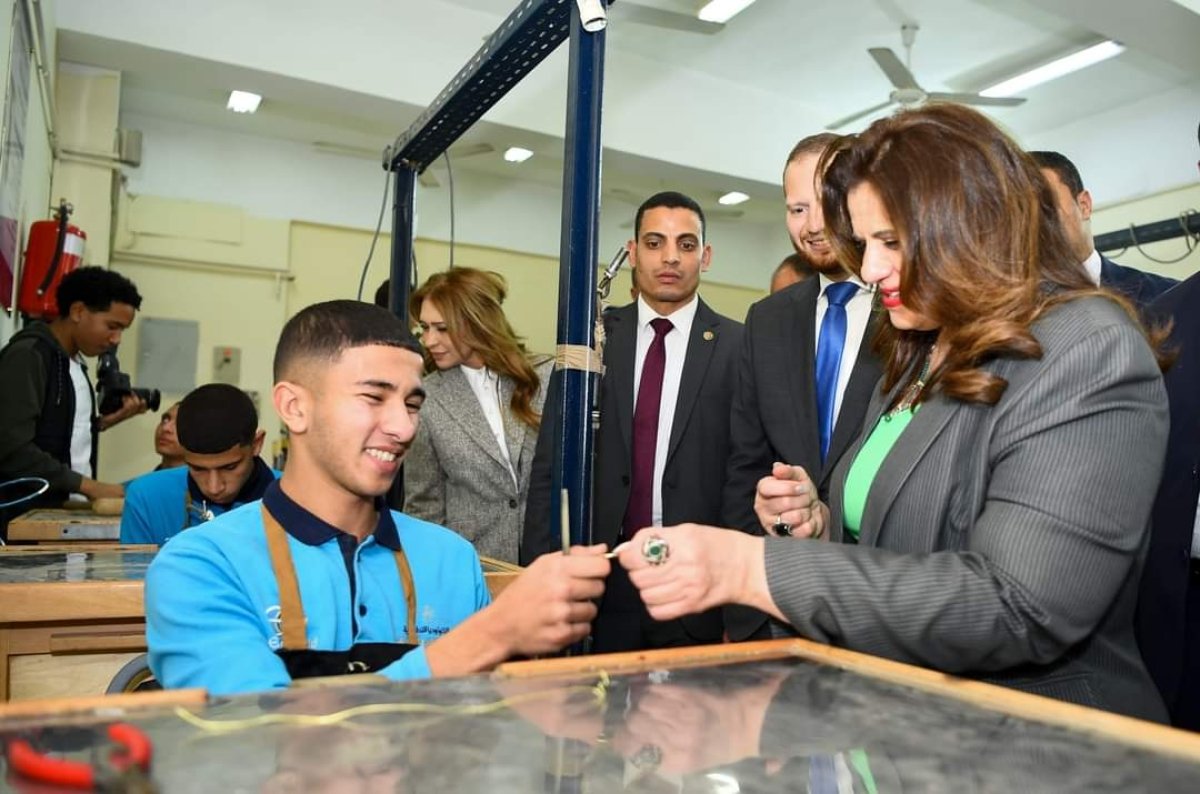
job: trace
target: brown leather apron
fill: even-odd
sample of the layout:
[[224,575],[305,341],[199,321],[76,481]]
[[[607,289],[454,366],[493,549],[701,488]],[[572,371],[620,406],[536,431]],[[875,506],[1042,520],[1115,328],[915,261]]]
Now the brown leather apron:
[[348,649],[339,651],[321,651],[309,649],[306,631],[307,620],[301,600],[299,586],[290,550],[287,533],[263,503],[261,509],[270,558],[279,592],[282,647],[275,653],[282,658],[292,679],[380,671],[419,645],[416,630],[416,594],[411,568],[402,549],[394,553],[407,607],[407,642],[377,643],[356,643]]

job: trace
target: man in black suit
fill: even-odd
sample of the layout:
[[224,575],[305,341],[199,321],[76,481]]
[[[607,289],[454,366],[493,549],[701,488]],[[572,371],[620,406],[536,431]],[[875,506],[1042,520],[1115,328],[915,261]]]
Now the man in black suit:
[[1122,293],[1142,311],[1161,294],[1179,282],[1173,279],[1119,265],[1096,251],[1091,233],[1090,222],[1093,207],[1090,192],[1085,189],[1079,171],[1067,157],[1056,151],[1031,151],[1030,154],[1040,167],[1055,195],[1060,218],[1079,259],[1095,283]]
[[1148,310],[1151,320],[1173,322],[1168,346],[1176,351],[1177,359],[1165,375],[1170,411],[1170,432],[1163,474],[1153,511],[1151,537],[1141,581],[1135,627],[1144,662],[1159,689],[1175,726],[1195,731],[1200,730],[1200,312],[1200,272],[1163,294]]
[[[705,240],[704,212],[695,201],[679,193],[664,192],[647,199],[637,210],[634,239],[628,242],[629,260],[639,298],[632,304],[606,312],[605,374],[599,390],[600,424],[595,437],[592,542],[614,545],[647,525],[671,525],[685,522],[720,523],[726,460],[729,456],[729,418],[743,325],[714,312],[697,295],[701,273],[709,269],[712,252]],[[614,565],[593,628],[593,650],[607,652],[718,642],[723,637],[719,610],[664,623],[652,621],[623,568]],[[560,542],[550,531],[550,468],[561,384],[557,373],[552,376],[531,476],[521,555],[523,562],[559,548]]]
[[1150,319],[1174,321],[1168,346],[1178,352],[1178,357],[1164,376],[1170,405],[1170,433],[1162,478],[1152,514],[1152,533],[1141,582],[1135,626],[1144,661],[1163,697],[1175,726],[1200,731],[1200,534],[1196,534],[1198,501],[1200,497],[1200,312],[1200,273],[1165,293],[1148,308]]
[[[825,500],[828,475],[861,431],[865,410],[882,371],[871,344],[876,316],[872,292],[837,263],[825,235],[817,171],[822,154],[839,139],[835,134],[823,133],[800,140],[789,155],[783,177],[788,232],[796,251],[807,258],[818,275],[786,288],[754,304],[749,310],[730,424],[731,450],[724,500],[724,525],[755,534],[764,534],[753,508],[757,482],[773,474],[773,462],[803,467]],[[727,634],[734,641],[771,637],[766,615],[746,607],[727,607],[725,615]],[[787,532],[800,517],[784,515],[777,521]],[[818,376],[818,361],[832,365],[832,373]],[[840,311],[841,334],[831,322]]]

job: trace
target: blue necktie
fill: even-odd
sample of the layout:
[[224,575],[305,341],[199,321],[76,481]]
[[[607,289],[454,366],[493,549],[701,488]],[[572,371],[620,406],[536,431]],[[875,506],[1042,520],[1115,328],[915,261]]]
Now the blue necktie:
[[835,422],[835,407],[837,386],[841,361],[846,338],[847,320],[845,305],[858,290],[858,286],[850,281],[829,284],[825,291],[828,305],[822,321],[816,356],[816,397],[819,421],[820,447],[822,464],[826,460]]

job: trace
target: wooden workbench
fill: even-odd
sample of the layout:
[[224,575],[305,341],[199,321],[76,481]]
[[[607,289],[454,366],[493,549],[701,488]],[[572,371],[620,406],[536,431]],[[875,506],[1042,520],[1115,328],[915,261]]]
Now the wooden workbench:
[[56,509],[44,508],[28,511],[10,522],[7,532],[9,543],[48,543],[81,542],[90,543],[103,542],[118,543],[120,536],[120,515],[97,515],[85,509]]
[[[143,590],[144,574],[158,547],[63,543],[52,545],[0,547],[0,701],[103,693],[115,673],[125,662],[146,650]],[[484,577],[494,597],[518,575],[519,567],[483,557]]]
[[74,545],[7,547],[0,551],[0,700],[102,693],[117,670],[132,657],[145,650],[143,592],[144,573],[157,550],[155,546]]

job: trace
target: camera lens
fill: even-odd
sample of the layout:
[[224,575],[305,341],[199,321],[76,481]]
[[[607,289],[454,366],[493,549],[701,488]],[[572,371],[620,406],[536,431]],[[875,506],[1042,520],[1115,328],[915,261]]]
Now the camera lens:
[[148,407],[151,412],[157,412],[161,404],[161,393],[159,389],[136,388],[132,390],[136,395],[145,401]]

